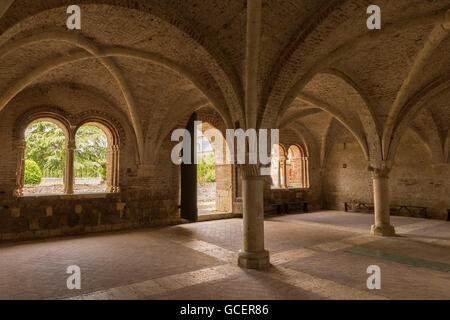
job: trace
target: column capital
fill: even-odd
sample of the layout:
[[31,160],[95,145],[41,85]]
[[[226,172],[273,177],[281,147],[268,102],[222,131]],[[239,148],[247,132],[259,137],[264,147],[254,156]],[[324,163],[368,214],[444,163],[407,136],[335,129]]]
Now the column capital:
[[25,149],[26,147],[26,140],[24,139],[17,139],[19,140],[15,140],[14,143],[15,148],[20,149]]
[[121,190],[119,186],[112,186],[110,187],[109,188],[109,192],[112,193],[120,193]]
[[238,165],[238,166],[240,169],[240,171],[242,179],[248,179],[253,178],[262,177],[260,173],[260,165],[256,164],[247,164],[243,165]]
[[76,145],[75,140],[69,140],[66,144],[66,150],[74,150],[76,149]]
[[372,178],[388,178],[388,177],[393,165],[393,161],[371,161],[369,164],[368,170],[372,173]]
[[391,170],[391,168],[370,168],[369,171],[371,171],[373,180],[374,179],[381,178],[388,178]]

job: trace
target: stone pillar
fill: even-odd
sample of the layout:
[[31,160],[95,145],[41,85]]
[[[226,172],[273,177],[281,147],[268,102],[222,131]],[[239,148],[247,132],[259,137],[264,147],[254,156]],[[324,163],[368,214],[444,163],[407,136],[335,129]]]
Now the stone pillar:
[[302,164],[304,177],[303,175],[302,179],[303,187],[305,188],[309,188],[310,184],[309,177],[309,162],[308,157],[303,157]]
[[283,173],[282,188],[287,188],[287,168],[286,161],[285,159],[282,163]]
[[17,142],[16,143],[17,154],[16,179],[16,186],[14,191],[14,195],[20,197],[18,196],[23,196],[24,179],[25,169],[25,160],[26,142],[25,140],[21,140]]
[[112,145],[111,148],[111,162],[110,167],[106,168],[111,170],[110,175],[111,180],[110,181],[110,186],[109,191],[113,193],[117,193],[120,192],[119,179],[119,162],[120,156],[119,149],[119,145]]
[[375,223],[371,228],[371,234],[379,236],[395,236],[395,231],[394,227],[390,223],[390,210],[389,187],[389,179],[388,177],[390,169],[386,168],[379,169],[377,168],[372,168],[372,173],[374,193],[375,222]]
[[66,146],[65,155],[66,159],[65,164],[66,162],[65,171],[65,193],[68,194],[73,194],[74,192],[74,154],[76,147],[75,141],[73,140],[69,140]]
[[270,264],[269,257],[269,252],[264,249],[264,185],[264,177],[259,174],[259,166],[255,165],[243,165],[241,168],[243,187],[243,249],[239,251],[238,265],[243,268],[264,270],[268,268]]
[[282,174],[281,169],[281,162],[279,161],[277,161],[277,187],[280,188],[281,188],[282,183],[281,182],[281,178]]

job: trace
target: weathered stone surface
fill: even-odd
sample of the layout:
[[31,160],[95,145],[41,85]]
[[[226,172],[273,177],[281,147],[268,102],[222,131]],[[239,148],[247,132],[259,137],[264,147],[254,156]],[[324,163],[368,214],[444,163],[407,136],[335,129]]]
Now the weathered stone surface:
[[[79,2],[82,12],[82,31],[70,31],[66,29],[67,6],[74,3],[67,0],[14,0],[9,8],[0,12],[0,232],[3,240],[20,239],[171,223],[179,218],[180,192],[180,168],[171,162],[171,150],[178,143],[170,140],[172,130],[184,127],[194,110],[206,128],[217,128],[224,137],[227,129],[244,128],[256,121],[256,128],[280,128],[280,142],[286,149],[296,145],[303,151],[302,160],[290,160],[288,185],[309,190],[302,195],[311,210],[325,208],[343,210],[345,202],[374,202],[372,179],[368,168],[385,161],[389,166],[390,205],[427,207],[427,218],[447,219],[450,206],[450,114],[448,85],[450,41],[448,34],[449,14],[447,1],[378,0],[377,4],[382,8],[382,31],[373,33],[366,28],[366,8],[372,2],[364,0],[329,1],[313,0],[262,1],[260,28],[252,28],[251,39],[259,39],[253,60],[246,61],[246,29],[248,6],[241,0],[220,1],[92,0]],[[92,122],[105,126],[114,142],[108,154],[107,186],[101,191],[89,186],[75,186],[75,195],[36,196],[41,192],[62,194],[71,190],[62,185],[35,190],[23,186],[24,131],[30,123],[43,118],[58,121],[68,130],[67,146],[74,150],[73,135],[81,124]],[[243,209],[241,169],[233,165],[217,165],[216,210],[241,214]],[[269,178],[264,180],[263,198],[265,211],[273,213],[271,183]],[[246,104],[247,82],[250,78],[255,86],[252,91],[251,119]],[[253,73],[245,74],[249,65],[258,67]],[[305,166],[303,158],[307,158],[307,176],[303,171]]]

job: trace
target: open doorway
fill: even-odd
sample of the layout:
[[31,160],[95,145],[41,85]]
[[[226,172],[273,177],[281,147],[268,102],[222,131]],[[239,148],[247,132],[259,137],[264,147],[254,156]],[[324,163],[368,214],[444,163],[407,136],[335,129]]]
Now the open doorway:
[[216,172],[214,147],[209,141],[207,137],[197,127],[197,134],[198,138],[197,145],[197,200],[198,214],[203,215],[212,214],[217,212],[216,203]]
[[[233,209],[233,166],[226,158],[230,156],[226,142],[225,135],[226,128],[225,124],[219,115],[213,110],[207,107],[198,110],[194,112],[187,123],[186,128],[192,138],[195,134],[196,139],[195,143],[190,143],[191,139],[186,139],[188,142],[185,147],[187,151],[190,144],[191,164],[181,162],[180,177],[180,216],[185,219],[191,221],[199,221],[199,216],[203,216],[201,220],[209,219],[207,216],[214,215],[216,218],[224,214],[231,214]],[[183,152],[179,154],[182,156]]]

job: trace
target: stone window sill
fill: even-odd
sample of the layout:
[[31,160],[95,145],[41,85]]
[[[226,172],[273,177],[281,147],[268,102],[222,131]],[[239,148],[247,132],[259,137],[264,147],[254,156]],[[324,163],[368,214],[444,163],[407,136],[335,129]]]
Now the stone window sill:
[[271,190],[280,191],[284,191],[299,190],[306,190],[306,191],[310,189],[311,188],[283,188],[275,187],[271,187]]
[[120,193],[77,193],[75,194],[34,194],[18,196],[17,199],[29,200],[36,199],[56,199],[66,200],[89,199],[100,199],[113,198],[120,197]]

